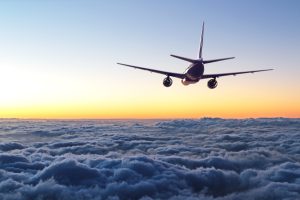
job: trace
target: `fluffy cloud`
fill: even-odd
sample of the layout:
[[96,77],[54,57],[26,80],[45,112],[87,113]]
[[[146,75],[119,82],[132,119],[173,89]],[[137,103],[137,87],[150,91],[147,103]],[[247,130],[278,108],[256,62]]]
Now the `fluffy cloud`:
[[300,120],[279,118],[269,119],[262,119],[228,120],[216,118],[204,118],[197,120],[148,121],[64,121],[0,120],[0,199],[6,200],[25,199],[118,199],[191,199],[300,199]]
[[10,142],[8,143],[1,143],[0,146],[0,150],[3,151],[10,151],[16,149],[21,149],[25,148],[22,144],[14,142]]

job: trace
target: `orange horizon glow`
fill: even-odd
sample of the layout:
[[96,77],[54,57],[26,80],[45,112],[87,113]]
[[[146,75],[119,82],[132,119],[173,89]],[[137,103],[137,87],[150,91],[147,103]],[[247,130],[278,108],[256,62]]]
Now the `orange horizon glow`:
[[[266,117],[268,118],[275,117],[300,118],[300,105],[297,101],[298,98],[279,98],[274,92],[264,96],[259,92],[249,90],[246,94],[239,92],[240,88],[227,91],[225,89],[220,91],[216,90],[207,92],[205,87],[201,89],[203,93],[195,94],[189,94],[195,88],[191,88],[186,87],[176,88],[168,93],[164,93],[162,86],[157,86],[162,92],[154,92],[147,94],[143,93],[131,94],[110,94],[112,97],[97,97],[93,100],[83,98],[75,97],[76,101],[67,98],[50,102],[43,99],[13,101],[0,104],[0,118],[63,119],[167,119],[190,118],[212,117],[227,118],[256,118]],[[85,94],[88,96],[94,96],[91,94]],[[234,93],[240,94],[235,96]],[[142,88],[137,90],[142,91]]]
[[15,110],[9,109],[1,109],[0,118],[9,118],[32,119],[177,119],[188,118],[193,119],[207,117],[213,117],[229,119],[230,118],[271,118],[276,117],[295,118],[299,118],[300,114],[298,111],[288,111],[284,108],[276,110],[271,107],[261,110],[249,105],[247,109],[232,109],[232,107],[222,108],[211,108],[192,110],[192,108],[188,107],[184,109],[172,109],[172,107],[165,108],[159,107],[150,108],[146,109],[143,105],[137,106],[131,105],[125,109],[120,106],[117,106],[113,108],[108,106],[106,108],[100,107],[96,108],[85,106],[87,107],[65,107],[57,107],[53,106],[45,107],[19,108]]
[[[7,99],[2,105],[0,99],[0,118],[42,119],[176,119],[189,118],[193,119],[205,117],[232,118],[270,118],[275,117],[300,118],[300,113],[299,94],[289,92],[290,96],[281,96],[276,93],[269,90],[267,86],[257,91],[255,86],[243,85],[236,87],[233,85],[228,85],[212,90],[207,89],[203,84],[185,87],[175,85],[173,89],[169,90],[158,84],[145,88],[151,92],[144,92],[145,87],[136,85],[127,85],[127,90],[120,90],[116,93],[107,91],[97,94],[93,91],[88,92],[84,90],[78,92],[83,96],[76,94],[74,96],[60,92],[51,98],[47,95],[42,98],[34,93],[31,98],[25,95],[15,97],[11,100]],[[194,94],[195,89],[200,91]],[[247,93],[243,92],[246,87]],[[234,78],[230,79],[234,83]],[[55,97],[61,97],[56,100]]]

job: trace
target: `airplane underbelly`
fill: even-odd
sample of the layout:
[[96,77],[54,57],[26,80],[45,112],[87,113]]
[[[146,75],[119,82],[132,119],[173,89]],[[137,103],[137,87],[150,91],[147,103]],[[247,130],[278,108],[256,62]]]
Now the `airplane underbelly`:
[[195,65],[191,65],[190,68],[188,68],[185,74],[186,77],[181,81],[183,85],[187,85],[197,83],[201,78],[204,72],[204,68],[203,64],[195,64],[197,65],[193,64]]
[[188,80],[190,81],[194,81],[199,80],[199,76],[195,76],[190,74],[186,74]]
[[200,79],[196,80],[192,80],[185,78],[181,80],[182,84],[186,86],[190,84],[194,84],[198,82],[199,80]]
[[201,66],[196,66],[192,67],[188,70],[186,74],[187,78],[194,81],[199,80],[202,75],[203,75],[204,71],[204,67],[200,65]]

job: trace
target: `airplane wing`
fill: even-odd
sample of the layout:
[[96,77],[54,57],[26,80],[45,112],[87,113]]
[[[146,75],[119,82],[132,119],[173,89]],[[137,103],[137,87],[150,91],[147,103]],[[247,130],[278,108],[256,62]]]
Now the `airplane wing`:
[[117,64],[125,66],[134,68],[148,71],[156,73],[161,74],[168,76],[174,77],[182,79],[185,78],[185,74],[176,73],[163,71],[153,69],[141,67],[132,65],[125,64],[121,63],[117,63]]
[[241,74],[251,73],[260,72],[274,70],[272,69],[266,69],[262,70],[258,70],[250,71],[237,72],[227,73],[211,74],[206,74],[201,77],[201,79],[214,78],[218,78],[224,76],[228,76],[233,75],[233,76]]

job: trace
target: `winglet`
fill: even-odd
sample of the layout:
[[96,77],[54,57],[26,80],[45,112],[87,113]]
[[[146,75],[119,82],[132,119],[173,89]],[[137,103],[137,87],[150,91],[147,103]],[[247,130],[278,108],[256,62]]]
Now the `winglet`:
[[198,56],[201,60],[202,56],[202,52],[203,44],[204,30],[204,22],[203,20],[202,30],[200,44],[199,52],[199,56]]

